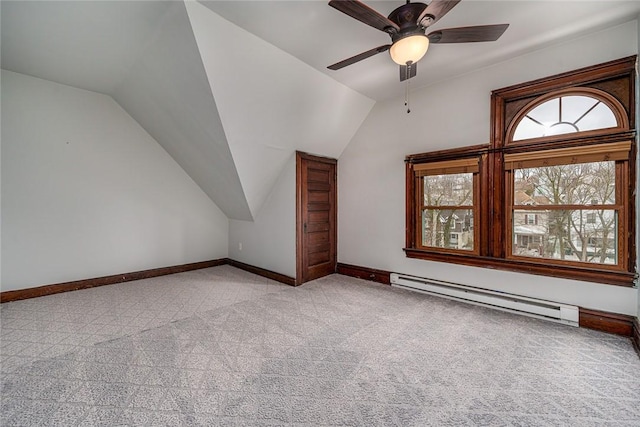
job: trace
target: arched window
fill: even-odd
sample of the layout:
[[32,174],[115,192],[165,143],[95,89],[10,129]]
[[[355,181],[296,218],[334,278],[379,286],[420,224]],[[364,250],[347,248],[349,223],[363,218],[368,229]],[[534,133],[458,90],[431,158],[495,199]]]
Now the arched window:
[[573,88],[569,91],[560,91],[542,96],[532,101],[524,107],[514,120],[508,132],[507,141],[517,141],[593,131],[629,128],[622,113],[624,109],[617,100],[606,93],[592,88]]
[[632,287],[636,278],[636,144],[635,56],[492,91],[490,144],[415,154],[406,157],[406,256],[413,258],[492,268]]
[[[571,86],[563,88],[551,88],[541,95],[537,85],[531,85],[529,97],[519,101],[516,96],[507,102],[504,139],[501,146],[509,149],[502,153],[502,169],[505,194],[502,246],[507,259],[524,263],[545,263],[558,267],[631,272],[635,256],[629,250],[631,241],[626,239],[632,229],[630,193],[625,190],[632,187],[630,161],[635,151],[630,128],[630,113],[619,100],[621,80],[604,85],[596,80],[584,86]],[[625,94],[621,98],[627,106],[631,105],[631,94]],[[532,224],[529,218],[535,214],[539,222]],[[501,142],[495,141],[497,150]],[[601,276],[597,280],[608,280]]]

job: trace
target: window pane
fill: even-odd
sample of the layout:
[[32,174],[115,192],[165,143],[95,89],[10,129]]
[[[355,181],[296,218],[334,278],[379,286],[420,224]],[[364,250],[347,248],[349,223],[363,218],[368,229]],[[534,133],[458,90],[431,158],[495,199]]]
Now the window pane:
[[517,126],[514,135],[513,140],[516,141],[544,136],[546,128],[543,124],[535,122],[535,121],[528,117],[524,117]]
[[618,126],[617,119],[609,107],[598,99],[593,97],[570,95],[551,99],[532,108],[518,123],[514,132],[513,141],[539,137],[610,128]]
[[[566,96],[562,98],[562,121],[573,123],[578,121],[586,113],[595,106],[601,102],[597,99],[585,96]],[[616,126],[615,120],[612,126]]]
[[444,248],[467,250],[473,250],[474,245],[473,236],[474,223],[473,218],[473,210],[469,209],[456,210],[446,209],[426,209],[422,211],[422,246]]
[[424,201],[424,206],[468,206],[473,205],[473,173],[462,173],[460,174],[435,175],[423,177]]
[[538,221],[536,225],[528,222],[528,216],[533,212],[523,209],[513,210],[513,238],[512,251],[513,255],[521,256],[613,265],[618,263],[617,244],[616,238],[618,229],[616,210],[538,210],[534,212]]
[[600,162],[575,164],[521,169],[514,170],[514,202],[515,206],[530,205],[562,205],[571,204],[578,205],[615,204],[615,161]]
[[617,121],[612,111],[604,104],[600,102],[592,111],[586,115],[576,124],[581,131],[609,128],[617,126]]
[[549,123],[554,123],[559,121],[559,114],[560,110],[559,103],[559,98],[554,98],[543,103],[537,106],[530,111],[527,115],[538,122],[546,124]]

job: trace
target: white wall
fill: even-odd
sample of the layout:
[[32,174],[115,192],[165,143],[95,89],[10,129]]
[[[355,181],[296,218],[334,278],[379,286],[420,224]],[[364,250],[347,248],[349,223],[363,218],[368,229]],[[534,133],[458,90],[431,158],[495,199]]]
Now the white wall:
[[153,9],[164,8],[164,4],[169,4],[152,37],[140,50],[137,60],[129,67],[125,77],[110,94],[121,107],[153,137],[203,190],[229,218],[248,219],[252,217],[220,119],[216,102],[213,96],[184,2],[180,1],[158,2],[147,2]]
[[338,257],[340,262],[451,281],[578,305],[583,307],[627,314],[637,314],[637,289],[626,288],[420,260],[406,258],[402,249],[405,243],[405,185],[404,156],[411,154],[489,142],[490,98],[492,90],[638,53],[637,23],[634,21],[563,44],[550,47],[411,93],[411,114],[406,114],[399,87],[399,98],[378,102],[339,160],[339,239]]
[[2,269],[1,285],[3,291],[226,257],[228,253],[228,219],[159,145],[111,98],[107,96],[2,70],[2,166],[1,170]]
[[[229,257],[235,260],[276,272],[295,278],[296,274],[296,168],[295,155],[291,155],[276,182],[261,208],[257,213],[253,222],[236,220],[230,220],[229,231]],[[242,243],[242,251],[238,248]]]
[[[296,150],[317,153],[329,157],[337,157],[345,148],[374,105],[374,101],[345,86],[264,40],[226,20],[199,2],[185,2],[186,6],[219,113],[245,196],[254,218],[261,208],[286,163]],[[248,219],[236,216],[229,216],[235,219]]]

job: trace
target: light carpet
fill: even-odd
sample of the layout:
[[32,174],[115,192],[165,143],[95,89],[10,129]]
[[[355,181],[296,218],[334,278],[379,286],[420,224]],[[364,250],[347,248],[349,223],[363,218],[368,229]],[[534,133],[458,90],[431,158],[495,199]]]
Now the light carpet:
[[276,425],[411,426],[640,426],[640,359],[626,338],[482,308],[333,274],[294,289],[225,265],[220,267],[9,303],[1,305],[1,426],[59,425],[64,426],[130,425],[135,426],[272,426]]

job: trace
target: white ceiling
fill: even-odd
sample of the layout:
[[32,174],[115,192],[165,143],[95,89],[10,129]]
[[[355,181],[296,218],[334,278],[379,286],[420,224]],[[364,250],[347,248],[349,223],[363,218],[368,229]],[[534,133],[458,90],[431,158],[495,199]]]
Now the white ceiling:
[[[386,52],[338,71],[329,71],[326,66],[389,41],[388,36],[329,7],[325,0],[267,1],[23,1],[1,1],[1,68],[112,96],[151,136],[155,138],[229,218],[249,220],[256,215],[287,160],[298,150],[338,158],[376,101],[404,94],[397,67]],[[410,80],[412,89],[421,87],[541,48],[637,18],[640,13],[640,1],[486,1],[464,0],[431,29],[510,22],[511,26],[498,42],[460,45],[433,45],[419,64],[417,77]],[[386,15],[403,2],[367,1],[370,6]]]
[[372,100],[315,70],[296,58],[222,18],[199,3],[191,1],[1,1],[2,67],[12,71],[110,95],[162,146],[230,219],[251,220],[257,214],[287,161],[298,150],[338,158],[374,104]]
[[[296,57],[321,72],[373,99],[380,100],[402,95],[405,87],[400,83],[398,67],[385,52],[337,71],[327,70],[329,65],[375,47],[389,43],[389,37],[384,33],[355,20],[328,6],[327,1],[304,0],[300,1],[200,1],[219,15]],[[510,27],[498,41],[489,43],[432,45],[426,55],[418,64],[418,74],[411,82],[411,87],[415,89],[541,48],[550,44],[575,37],[636,18],[640,12],[640,1],[559,1],[519,1],[494,1],[464,0],[428,30],[465,26],[509,23]],[[366,4],[386,16],[405,1],[377,1],[365,0]]]
[[107,94],[111,93],[124,78],[148,42],[153,38],[158,26],[171,6],[171,2],[158,2],[154,4],[142,2],[125,2],[93,1],[87,2],[43,1],[4,1],[0,2],[1,12],[2,68],[89,90]]
[[1,5],[1,58],[2,68],[60,83],[110,95],[162,146],[228,217],[248,220],[252,217],[225,135],[183,2],[171,1],[3,1]]
[[264,201],[282,169],[296,150],[338,158],[375,103],[323,74],[317,72],[306,64],[250,33],[225,20],[197,2],[188,2],[187,7],[193,29],[226,135],[251,211],[256,213]]

